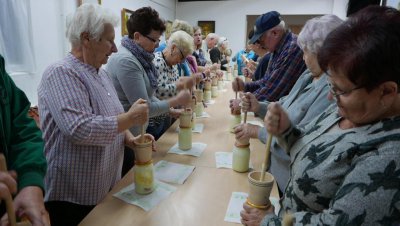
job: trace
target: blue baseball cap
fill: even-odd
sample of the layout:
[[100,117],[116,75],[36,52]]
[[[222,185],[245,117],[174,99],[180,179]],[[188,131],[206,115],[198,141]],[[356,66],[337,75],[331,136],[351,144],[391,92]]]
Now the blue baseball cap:
[[257,18],[254,27],[254,34],[251,38],[248,43],[253,44],[261,37],[264,32],[274,27],[280,23],[281,21],[280,15],[279,13],[275,11],[271,11],[262,15]]

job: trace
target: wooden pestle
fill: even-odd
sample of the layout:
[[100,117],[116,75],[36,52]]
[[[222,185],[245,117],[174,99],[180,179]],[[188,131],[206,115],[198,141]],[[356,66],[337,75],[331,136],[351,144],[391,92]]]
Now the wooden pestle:
[[145,132],[145,125],[144,123],[141,127],[141,132],[140,143],[145,143],[145,136],[144,138]]
[[[12,226],[16,226],[16,217],[14,212],[13,201],[11,195],[8,195],[5,200],[6,204],[6,208],[10,225]],[[5,172],[7,172],[7,166],[6,162],[5,157],[1,152],[0,154],[0,171]]]
[[260,181],[264,181],[265,175],[266,170],[270,167],[269,166],[270,150],[272,139],[272,135],[270,134],[268,134],[268,137],[266,145],[266,151],[264,161],[262,164],[262,167]]
[[[145,133],[145,124],[147,123],[144,123],[141,127],[141,136],[139,142],[141,143],[145,143],[145,135],[144,137]],[[148,101],[144,102],[147,103],[147,102]]]

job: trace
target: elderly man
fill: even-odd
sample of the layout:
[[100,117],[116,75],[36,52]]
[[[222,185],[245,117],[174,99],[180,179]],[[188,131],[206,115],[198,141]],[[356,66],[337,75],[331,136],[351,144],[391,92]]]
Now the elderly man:
[[211,62],[210,55],[210,50],[214,48],[217,44],[219,39],[219,36],[217,34],[213,33],[209,33],[206,37],[206,38],[202,43],[202,49],[205,55],[206,60],[209,62]]
[[210,59],[212,63],[221,64],[221,68],[222,70],[226,70],[226,66],[223,66],[229,62],[229,56],[226,56],[226,52],[228,49],[228,43],[229,43],[226,37],[220,37],[218,40],[218,45],[210,50],[209,52],[210,56]]
[[305,64],[302,58],[302,51],[297,45],[297,36],[285,28],[285,23],[281,18],[279,13],[275,11],[272,11],[262,15],[256,20],[254,28],[254,34],[248,43],[253,44],[257,42],[264,48],[271,53],[270,61],[266,72],[263,78],[257,81],[244,84],[242,80],[238,78],[232,82],[232,87],[234,91],[243,91],[253,93],[259,101],[276,101],[281,97],[287,95],[299,77],[306,68]]

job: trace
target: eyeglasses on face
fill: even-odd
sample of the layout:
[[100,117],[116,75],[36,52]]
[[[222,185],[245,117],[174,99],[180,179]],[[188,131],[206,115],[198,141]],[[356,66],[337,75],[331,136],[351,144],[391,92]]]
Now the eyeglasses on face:
[[147,35],[143,35],[142,33],[142,35],[154,43],[159,43],[160,41],[160,39],[155,39]]
[[358,86],[352,89],[345,91],[338,91],[337,88],[336,88],[332,85],[333,84],[329,82],[327,83],[330,90],[330,94],[331,93],[333,97],[338,98],[338,97],[343,95],[347,95],[354,91],[355,90],[362,88],[363,88],[362,86]]
[[185,59],[184,55],[181,49],[177,46],[176,47],[179,51],[181,55],[182,59],[183,62]]

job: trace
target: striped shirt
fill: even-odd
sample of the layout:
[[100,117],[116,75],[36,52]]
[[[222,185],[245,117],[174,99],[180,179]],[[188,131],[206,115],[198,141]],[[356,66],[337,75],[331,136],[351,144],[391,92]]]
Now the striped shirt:
[[263,78],[257,81],[251,82],[245,84],[245,92],[252,92],[256,97],[258,101],[278,101],[282,97],[288,94],[301,74],[306,70],[306,66],[303,60],[303,53],[297,44],[297,36],[290,32],[287,32],[282,39],[282,41],[278,46],[276,50],[272,53],[267,70]]
[[117,132],[117,115],[124,112],[123,108],[118,99],[116,92],[106,71],[102,69],[97,70],[93,67],[80,61],[71,54],[67,54],[66,58],[48,67],[45,71],[38,89],[39,101],[39,110],[45,145],[45,155],[48,162],[48,168],[45,180],[45,201],[66,201],[84,205],[94,205],[101,201],[120,178],[123,157],[124,141],[124,134]]

